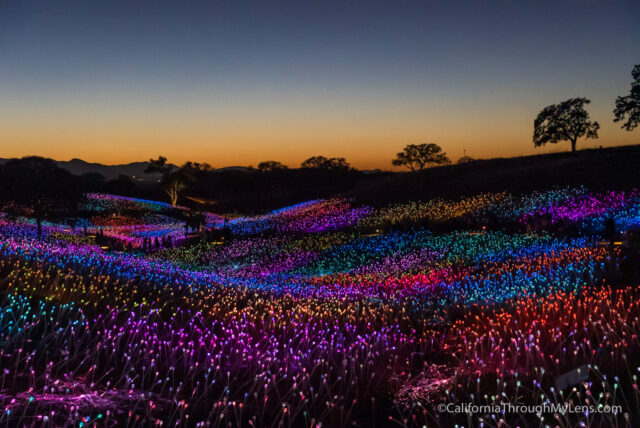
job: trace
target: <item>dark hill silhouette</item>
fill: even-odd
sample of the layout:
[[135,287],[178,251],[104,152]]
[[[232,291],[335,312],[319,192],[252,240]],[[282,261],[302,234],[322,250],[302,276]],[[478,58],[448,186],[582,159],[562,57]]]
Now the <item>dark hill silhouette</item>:
[[76,175],[82,175],[88,173],[98,173],[102,175],[108,180],[117,178],[120,175],[125,175],[129,177],[145,180],[154,179],[154,175],[145,174],[144,171],[148,165],[148,162],[135,162],[126,164],[110,165],[106,165],[98,163],[90,163],[80,159],[75,158],[68,161],[57,161],[58,165]]
[[[236,211],[242,213],[256,214],[311,199],[338,196],[354,198],[355,202],[376,206],[412,200],[424,200],[436,197],[452,198],[484,192],[507,191],[517,193],[548,189],[557,186],[574,186],[583,185],[593,190],[616,189],[627,189],[640,186],[640,145],[581,150],[574,153],[568,152],[509,158],[496,158],[430,168],[414,173],[397,173],[378,171],[324,171],[293,169],[263,173],[243,167],[227,167],[200,173],[184,192],[183,204],[222,213]],[[116,178],[121,174],[139,179],[123,190],[116,186],[112,188],[97,187],[94,191],[105,191],[165,201],[165,196],[157,181],[158,176],[143,173],[149,162],[137,162],[121,165],[105,165],[73,159],[67,162],[58,162],[59,166],[75,174],[100,173],[108,180]]]
[[[158,179],[153,175],[145,174],[144,171],[148,165],[148,162],[134,162],[126,164],[111,165],[107,165],[99,163],[92,163],[79,159],[75,158],[68,161],[56,161],[57,165],[75,175],[81,175],[91,173],[98,173],[105,177],[106,180],[116,179],[118,176],[123,175],[133,178],[144,180],[151,180]],[[0,165],[11,159],[4,159],[0,158]]]
[[583,185],[593,190],[618,189],[626,189],[640,186],[640,145],[581,150],[574,153],[568,152],[509,158],[498,158],[430,168],[420,172],[388,175],[358,181],[355,187],[342,195],[355,198],[357,202],[378,206],[390,203],[412,200],[422,200],[437,197],[452,198],[484,192],[507,191],[517,193],[548,189],[557,186],[574,186]]
[[453,199],[463,196],[486,192],[508,191],[514,193],[528,192],[562,186],[576,186],[583,185],[593,190],[616,189],[627,189],[640,186],[640,145],[527,156],[478,160],[467,163],[435,167],[412,173],[372,172],[355,171],[341,175],[325,172],[320,177],[319,172],[300,169],[291,169],[265,174],[237,170],[211,173],[195,186],[190,187],[184,194],[206,202],[206,208],[218,212],[258,213],[311,199],[341,196],[353,198],[357,204],[381,206],[391,203],[440,197]]
[[[92,163],[77,158],[66,161],[56,161],[57,165],[75,175],[81,175],[91,173],[97,173],[102,175],[107,180],[117,179],[121,175],[122,175],[144,181],[155,181],[159,176],[156,174],[147,174],[144,172],[149,163],[147,161],[139,162],[135,162],[124,164],[109,165],[98,163]],[[244,171],[248,168],[240,166],[231,166],[217,169],[214,171],[222,171],[235,170]],[[4,158],[0,158],[0,165],[11,159]]]

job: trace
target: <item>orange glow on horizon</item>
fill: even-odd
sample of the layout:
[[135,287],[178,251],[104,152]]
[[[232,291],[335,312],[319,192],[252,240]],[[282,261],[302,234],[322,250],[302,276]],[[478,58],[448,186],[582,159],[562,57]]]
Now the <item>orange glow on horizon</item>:
[[[403,170],[391,165],[391,160],[405,145],[432,142],[438,143],[454,162],[466,152],[468,156],[479,158],[508,157],[570,150],[567,142],[535,149],[531,140],[532,117],[507,118],[505,126],[500,127],[487,124],[486,118],[478,117],[462,127],[457,123],[446,121],[441,114],[438,119],[425,116],[390,118],[379,120],[371,116],[352,121],[335,116],[313,121],[293,117],[290,122],[271,122],[259,117],[244,117],[242,121],[212,120],[208,122],[197,117],[170,120],[142,118],[116,118],[112,121],[99,116],[80,121],[70,121],[68,117],[31,118],[31,122],[18,117],[0,119],[0,141],[4,142],[0,157],[18,157],[35,154],[61,160],[76,158],[106,164],[117,164],[148,160],[159,155],[166,156],[172,163],[181,164],[187,161],[206,162],[215,167],[256,165],[262,160],[276,160],[295,168],[306,158],[317,155],[345,157],[352,165],[360,169]],[[601,121],[600,139],[594,140],[580,140],[577,148],[590,148],[638,144],[637,133],[620,130],[616,124]]]

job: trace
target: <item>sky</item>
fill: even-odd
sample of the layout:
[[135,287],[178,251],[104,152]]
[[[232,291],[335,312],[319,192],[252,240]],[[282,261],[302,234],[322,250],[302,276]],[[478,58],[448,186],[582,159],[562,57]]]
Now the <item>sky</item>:
[[612,122],[615,97],[629,93],[632,66],[640,61],[640,2],[635,0],[529,1],[454,1],[362,0],[246,1],[240,0],[176,1],[0,0],[0,157],[16,157],[34,154],[65,160],[75,158],[110,164],[145,160],[162,154],[177,165],[187,161],[207,162],[216,167],[256,164],[264,160],[277,160],[293,167],[312,155],[345,157],[354,167],[392,169],[391,158],[407,144],[438,143],[454,162],[464,153],[475,158],[505,157],[568,150],[569,143],[533,148],[533,120],[541,108],[579,95],[593,100],[587,110],[601,124],[600,139],[580,141],[578,147],[611,146],[640,143],[640,129],[628,133]]

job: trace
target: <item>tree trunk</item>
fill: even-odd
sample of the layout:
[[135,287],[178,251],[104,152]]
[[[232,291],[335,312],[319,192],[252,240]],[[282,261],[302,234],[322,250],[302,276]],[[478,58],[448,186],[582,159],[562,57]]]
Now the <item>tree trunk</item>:
[[168,191],[168,192],[170,199],[170,201],[171,205],[175,207],[177,203],[178,198],[178,194],[175,188],[173,188]]
[[571,140],[572,152],[575,152],[576,150],[576,146],[577,140]]
[[180,192],[185,188],[185,184],[178,179],[166,183],[165,191],[170,198],[170,202],[175,207],[178,201]]

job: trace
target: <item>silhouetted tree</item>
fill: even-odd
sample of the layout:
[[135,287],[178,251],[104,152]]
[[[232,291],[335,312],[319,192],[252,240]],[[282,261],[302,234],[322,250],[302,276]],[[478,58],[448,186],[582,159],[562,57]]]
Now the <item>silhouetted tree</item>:
[[257,170],[261,172],[270,172],[280,170],[284,170],[288,169],[288,167],[280,162],[276,161],[263,161],[258,164]]
[[534,131],[533,140],[535,147],[543,146],[548,143],[554,144],[563,141],[571,141],[572,152],[575,152],[577,140],[582,137],[596,139],[598,135],[599,124],[595,121],[591,123],[589,115],[585,108],[585,104],[589,104],[590,100],[583,98],[573,98],[563,102],[545,107],[538,115],[534,122]]
[[164,176],[170,173],[175,169],[173,165],[167,164],[167,158],[163,156],[159,156],[158,159],[150,159],[149,164],[145,170],[145,173],[159,173]]
[[319,169],[328,162],[328,158],[327,158],[323,156],[314,156],[307,159],[301,163],[301,168],[308,169]]
[[350,164],[342,157],[337,157],[327,158],[323,156],[314,156],[307,159],[301,163],[301,168],[306,169],[328,170],[341,171],[347,171],[351,169]]
[[622,128],[630,131],[640,125],[640,64],[638,64],[633,67],[632,74],[633,81],[631,84],[630,94],[623,97],[621,96],[616,99],[614,113],[615,117],[614,122],[622,121],[626,119],[626,122],[622,124]]
[[186,163],[182,165],[181,169],[184,171],[195,172],[204,172],[211,171],[212,167],[207,163],[201,163],[189,161],[186,162]]
[[165,191],[170,198],[170,201],[173,206],[176,206],[181,192],[186,186],[186,183],[180,178],[175,175],[165,183],[164,188]]
[[38,229],[38,236],[41,236],[41,225],[43,220],[56,213],[67,214],[75,211],[82,196],[80,180],[69,172],[59,167],[54,160],[33,156],[10,160],[0,168],[0,200],[4,205],[3,210],[14,214],[29,216],[35,218]]
[[473,162],[477,159],[475,159],[469,156],[465,155],[460,158],[459,159],[457,163],[459,164],[463,164]]
[[190,173],[189,169],[194,167],[193,162],[188,168],[177,168],[174,166],[167,163],[166,157],[160,156],[156,160],[150,159],[148,167],[145,169],[145,173],[159,173],[163,176],[160,181],[163,189],[170,199],[171,204],[174,206],[177,204],[180,193],[184,190],[189,179]]
[[450,163],[450,160],[439,145],[433,143],[416,145],[414,144],[407,145],[402,152],[397,153],[396,158],[392,160],[392,164],[396,166],[404,166],[414,171],[419,171],[429,166],[436,165],[441,165]]

